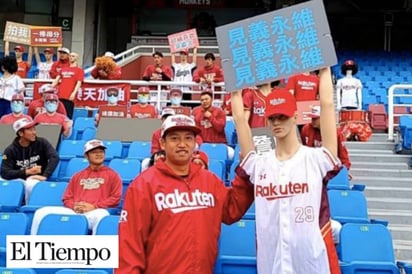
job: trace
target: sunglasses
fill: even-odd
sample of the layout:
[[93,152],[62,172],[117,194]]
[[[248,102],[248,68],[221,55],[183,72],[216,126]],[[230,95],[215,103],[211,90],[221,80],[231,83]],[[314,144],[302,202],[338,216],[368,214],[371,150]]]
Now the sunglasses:
[[106,95],[109,97],[116,97],[119,95],[116,93],[110,93]]

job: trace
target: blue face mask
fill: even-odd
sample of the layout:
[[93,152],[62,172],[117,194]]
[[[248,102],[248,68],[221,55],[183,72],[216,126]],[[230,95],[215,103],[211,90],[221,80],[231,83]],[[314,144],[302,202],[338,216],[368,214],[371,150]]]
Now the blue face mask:
[[21,113],[23,110],[23,102],[19,101],[12,101],[11,104],[11,109],[13,113]]
[[138,102],[142,104],[144,104],[148,103],[149,99],[149,97],[147,96],[138,96]]
[[182,99],[178,97],[173,97],[172,99],[171,97],[171,101],[170,99],[172,105],[180,105]]
[[58,105],[57,107],[57,103],[53,102],[46,102],[45,105],[46,111],[50,113],[56,112]]
[[111,96],[107,97],[107,99],[109,104],[117,104],[118,100],[118,97],[116,96]]

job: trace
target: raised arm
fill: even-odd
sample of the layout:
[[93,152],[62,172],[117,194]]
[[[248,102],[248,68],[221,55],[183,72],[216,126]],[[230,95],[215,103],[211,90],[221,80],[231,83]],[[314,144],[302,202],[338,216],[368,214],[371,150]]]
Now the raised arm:
[[41,63],[41,60],[38,47],[36,46],[33,47],[34,50],[34,54],[37,66],[38,65]]
[[238,137],[238,142],[240,146],[240,150],[241,158],[247,155],[250,151],[254,151],[254,145],[251,130],[247,121],[245,118],[244,107],[241,91],[236,91],[231,94],[231,98],[232,116],[234,120],[237,133]]
[[328,149],[330,153],[337,157],[337,136],[336,132],[335,109],[333,99],[333,86],[330,68],[325,68],[320,70],[319,77],[320,77],[320,81],[319,92],[320,96],[321,116],[320,114],[321,133],[323,146]]
[[29,46],[28,51],[27,61],[26,61],[27,63],[29,68],[30,68],[32,64],[33,50],[32,46]]
[[197,65],[197,47],[196,47],[194,48],[193,49],[193,55],[192,62],[196,67]]

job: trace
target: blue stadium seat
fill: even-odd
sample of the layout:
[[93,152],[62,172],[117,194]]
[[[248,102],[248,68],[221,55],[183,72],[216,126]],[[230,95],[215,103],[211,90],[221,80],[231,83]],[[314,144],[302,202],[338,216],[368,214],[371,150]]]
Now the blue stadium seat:
[[85,158],[79,158],[75,157],[75,158],[70,159],[65,170],[64,170],[62,175],[61,177],[61,181],[68,182],[72,176],[76,173],[89,166],[89,163],[87,159]]
[[81,137],[82,139],[83,140],[88,141],[94,139],[95,139],[96,134],[97,130],[98,129],[94,128],[88,127],[89,128],[85,128]]
[[63,176],[68,164],[69,160],[76,157],[83,157],[84,155],[84,146],[86,142],[85,140],[63,140],[65,139],[61,140],[59,146],[57,150],[60,158],[60,162],[59,177]]
[[106,216],[101,219],[96,229],[96,235],[118,235],[118,231],[119,219],[120,216],[116,215],[108,215],[110,216]]
[[118,141],[112,140],[114,141],[104,141],[105,147],[106,145],[106,150],[105,155],[107,163],[114,158],[121,158],[122,154],[123,145],[122,145],[121,141],[117,140]]
[[150,154],[151,146],[151,142],[147,141],[133,141],[130,145],[128,153],[128,158],[131,159],[136,159],[143,160],[143,159],[151,157],[151,152]]
[[225,161],[225,163],[228,159],[228,153],[226,144],[218,143],[202,143],[199,149],[203,151],[208,155],[209,159],[213,159]]
[[6,235],[23,235],[27,234],[28,230],[28,219],[25,213],[9,212],[11,213],[4,212],[0,212],[0,266],[5,268],[6,264]]
[[226,166],[224,162],[220,160],[212,159],[210,159],[209,162],[208,169],[221,179],[224,183],[226,179]]
[[255,203],[253,202],[242,218],[243,219],[251,220],[255,220],[256,211],[255,208]]
[[34,274],[38,273],[33,269],[25,268],[12,268],[0,267],[0,273],[3,274]]
[[391,235],[387,227],[379,224],[366,224],[348,223],[343,226],[340,232],[340,265],[342,274],[369,273],[388,273],[399,274],[399,270],[395,263],[393,244]]
[[228,180],[229,184],[235,177],[235,170],[237,166],[238,166],[240,162],[239,160],[235,160],[231,165],[230,168]]
[[215,273],[227,273],[248,274],[257,273],[256,264],[256,249],[255,234],[256,232],[254,220],[245,220],[243,219],[231,225],[222,224],[221,235],[220,240],[218,257],[215,268]]
[[89,113],[88,109],[81,107],[75,107],[73,111],[73,115],[72,118],[74,122],[78,117],[88,117],[88,113]]
[[37,235],[88,235],[88,222],[85,216],[80,214],[47,214],[41,221],[38,228]]
[[115,170],[120,176],[123,182],[123,184],[129,184],[141,171],[141,163],[139,160],[135,159],[112,159],[109,164],[109,167]]
[[332,190],[328,190],[328,197],[330,208],[331,218],[341,223],[341,224],[348,223],[369,223],[367,204],[366,198],[363,192],[354,190],[338,190],[334,189]]
[[8,180],[4,181],[0,181],[0,212],[10,212],[14,211],[22,205],[24,194],[25,188],[23,182],[19,180]]
[[234,121],[230,119],[231,120],[226,120],[225,129],[225,134],[227,141],[230,146],[234,146],[235,144],[235,140],[234,136],[235,130],[235,126]]
[[90,127],[91,128],[96,128],[95,124],[95,120],[94,117],[79,117],[74,120],[73,129],[74,134],[75,132],[75,140],[82,140],[82,135],[85,129]]
[[349,174],[347,168],[344,166],[342,166],[342,167],[338,174],[333,178],[329,180],[327,187],[327,189],[339,189],[346,190],[350,189]]
[[56,272],[54,273],[57,274],[108,274],[110,273],[104,270],[92,269],[63,269]]

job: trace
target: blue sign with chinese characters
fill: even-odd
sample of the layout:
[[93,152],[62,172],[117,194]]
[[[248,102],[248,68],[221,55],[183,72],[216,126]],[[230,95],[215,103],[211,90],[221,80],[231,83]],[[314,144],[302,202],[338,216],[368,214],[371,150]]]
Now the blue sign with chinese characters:
[[323,67],[332,66],[338,63],[324,7],[323,1],[313,0],[307,2],[243,20],[216,28],[217,39],[224,73],[226,90],[233,91],[285,78],[291,75],[303,72],[316,70]]

